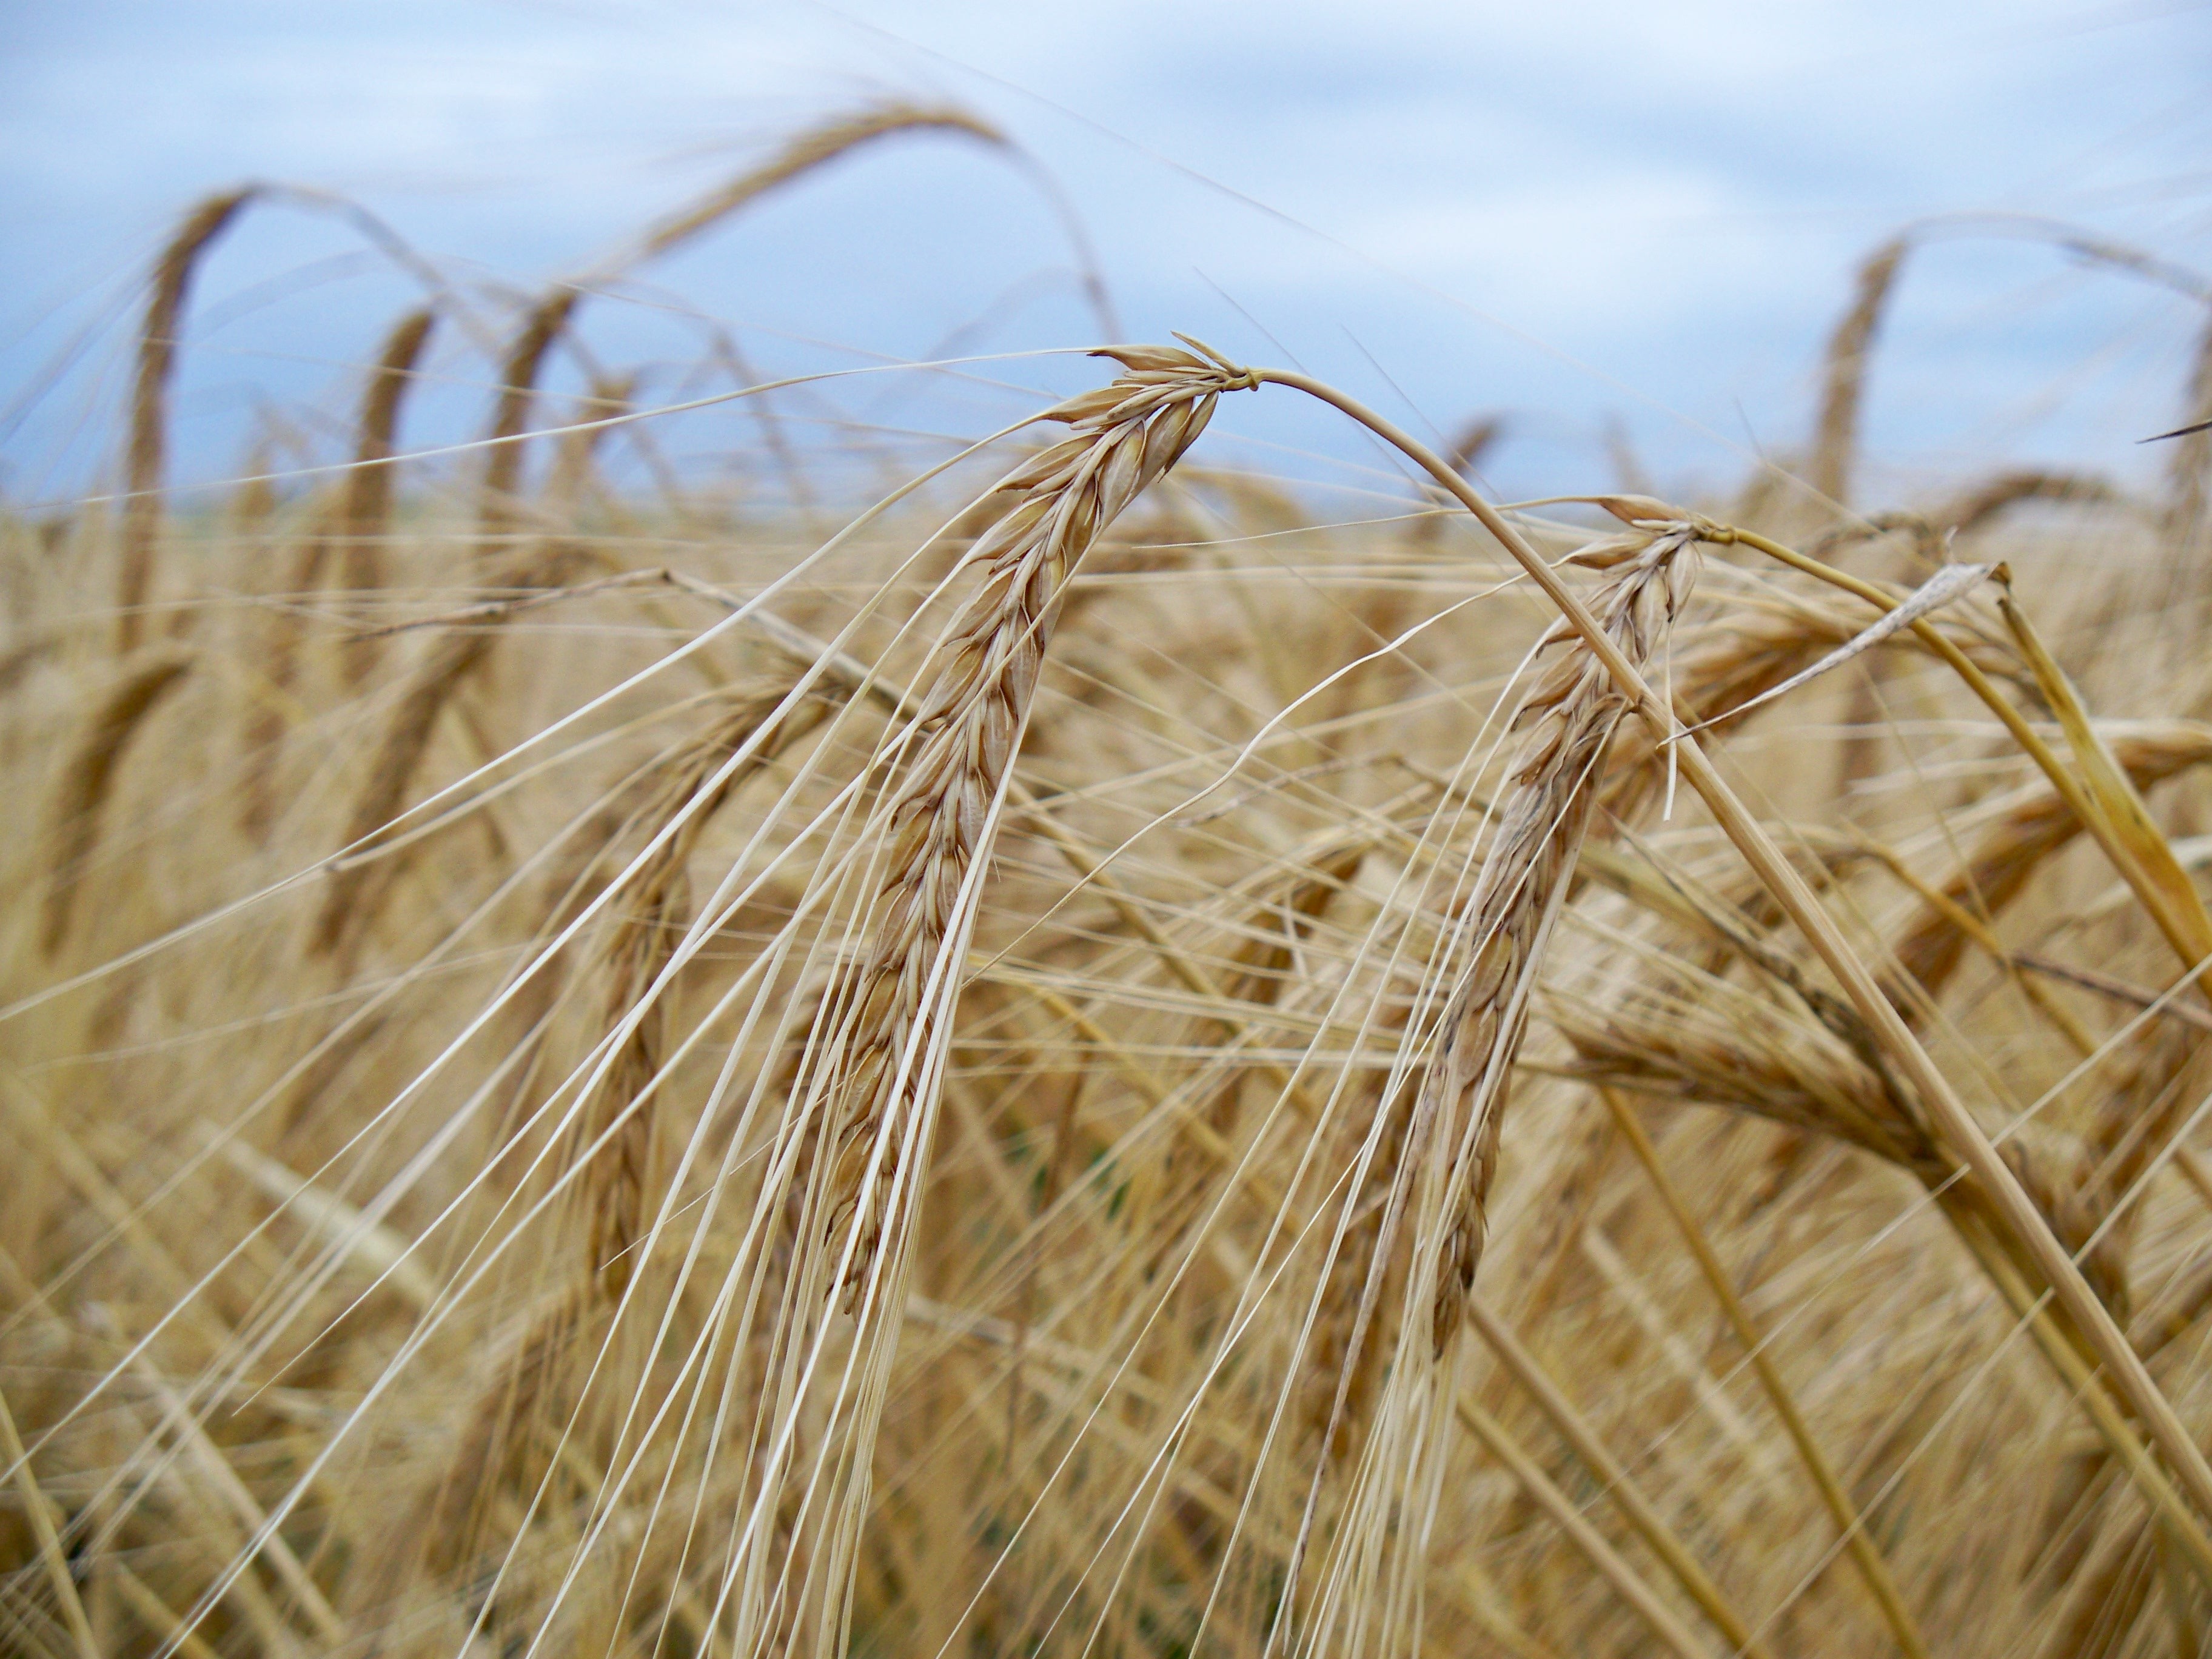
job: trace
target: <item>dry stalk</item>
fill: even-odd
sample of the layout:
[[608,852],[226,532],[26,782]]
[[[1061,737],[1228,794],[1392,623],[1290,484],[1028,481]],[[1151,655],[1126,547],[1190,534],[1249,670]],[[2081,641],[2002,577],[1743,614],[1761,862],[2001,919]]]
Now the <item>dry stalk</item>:
[[1707,1659],[1711,1651],[1651,1589],[1533,1459],[1489,1413],[1472,1400],[1462,1399],[1454,1403],[1460,1420],[1512,1474],[1531,1499],[1574,1544],[1593,1567],[1636,1613],[1658,1644],[1683,1659]]
[[97,850],[104,813],[125,751],[152,712],[181,682],[193,662],[190,654],[170,652],[144,664],[123,680],[97,709],[64,768],[51,816],[49,876],[40,932],[41,951],[51,958],[66,940],[84,873]]
[[1843,1543],[1901,1650],[1918,1659],[1929,1651],[1887,1567],[1827,1458],[1813,1435],[1756,1325],[1700,1224],[1667,1171],[1642,1123],[1613,1091],[1601,1088],[1598,1092],[1650,1179],[1724,1312],[1837,1528]]
[[144,635],[143,609],[150,588],[161,519],[167,434],[167,395],[177,354],[179,331],[194,267],[205,248],[258,193],[261,187],[249,186],[207,198],[186,216],[160,255],[141,331],[131,402],[125,503],[120,533],[117,648],[122,653],[134,650]]
[[1596,1431],[1512,1331],[1478,1298],[1469,1302],[1470,1321],[1491,1349],[1586,1467],[1639,1537],[1668,1567],[1686,1592],[1724,1636],[1734,1652],[1748,1659],[1772,1659],[1771,1653],[1639,1489],[1626,1467],[1607,1449]]

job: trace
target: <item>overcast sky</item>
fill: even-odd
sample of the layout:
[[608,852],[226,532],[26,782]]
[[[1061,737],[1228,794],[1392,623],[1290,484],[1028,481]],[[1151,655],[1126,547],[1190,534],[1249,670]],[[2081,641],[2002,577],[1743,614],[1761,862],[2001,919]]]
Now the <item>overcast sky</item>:
[[[167,228],[198,194],[253,177],[320,186],[363,204],[475,293],[571,275],[811,119],[885,95],[962,103],[1001,127],[1059,183],[1094,243],[1128,334],[1186,330],[1247,358],[1297,361],[1430,428],[1501,411],[1509,424],[1491,471],[1516,491],[1607,485],[1610,428],[1668,485],[1735,478],[1753,452],[1785,453],[1806,434],[1821,337],[1846,301],[1853,262],[1900,224],[1949,214],[2041,215],[2141,246],[2179,267],[2212,269],[2212,12],[2202,0],[1561,1],[1558,3],[989,0],[0,0],[0,488],[18,502],[55,501],[113,469],[116,408],[145,264]],[[723,387],[695,372],[719,325],[758,374],[1094,340],[1063,225],[1036,178],[973,145],[940,136],[858,155],[770,201],[587,308],[583,339],[600,363],[646,370],[641,396],[663,401]],[[1948,237],[1910,264],[1871,383],[1869,494],[1877,497],[2001,461],[2041,460],[2126,472],[2146,461],[2130,441],[2172,423],[2202,308],[2161,287],[2091,269],[2020,234]],[[282,418],[308,447],[333,441],[365,354],[411,294],[343,222],[277,205],[244,219],[209,258],[194,295],[177,416],[179,477],[233,471],[258,419]],[[1019,410],[1024,392],[905,378],[787,404],[805,432],[981,430]],[[1322,421],[1277,409],[1224,414],[1226,441],[1282,471],[1353,478],[1376,458]],[[484,360],[453,332],[432,362],[447,391],[413,415],[409,446],[453,440],[482,422]],[[671,432],[679,464],[706,468],[757,430],[732,411]],[[1014,388],[1073,387],[1096,370],[1030,359],[989,371]]]

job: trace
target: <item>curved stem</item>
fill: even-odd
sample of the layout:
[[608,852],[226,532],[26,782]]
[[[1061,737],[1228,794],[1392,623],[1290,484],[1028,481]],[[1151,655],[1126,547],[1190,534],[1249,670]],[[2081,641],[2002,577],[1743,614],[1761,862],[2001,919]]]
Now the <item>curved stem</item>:
[[1253,380],[1298,391],[1334,406],[1413,459],[1485,526],[1561,611],[1622,695],[1659,739],[1673,738],[1683,777],[1699,794],[1723,831],[1838,981],[1856,1009],[1911,1083],[1944,1137],[1986,1189],[1994,1208],[2023,1246],[2149,1431],[2153,1441],[2202,1513],[2212,1518],[2212,1469],[2174,1409],[1966,1105],[1896,1010],[1809,887],[1664,703],[1574,592],[1519,532],[1426,446],[1347,395],[1295,370],[1255,369]]

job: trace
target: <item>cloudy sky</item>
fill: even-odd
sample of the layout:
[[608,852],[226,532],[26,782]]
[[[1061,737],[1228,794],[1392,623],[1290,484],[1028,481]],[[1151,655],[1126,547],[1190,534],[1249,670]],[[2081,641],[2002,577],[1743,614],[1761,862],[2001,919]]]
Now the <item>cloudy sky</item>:
[[[2179,268],[2212,270],[2212,8],[2203,0],[0,0],[0,489],[19,503],[58,501],[112,472],[115,410],[146,264],[166,228],[199,193],[252,178],[317,185],[367,206],[482,303],[575,274],[811,120],[884,96],[961,103],[1008,132],[1042,173],[954,138],[916,137],[848,158],[593,301],[582,338],[599,364],[641,371],[641,398],[711,393],[718,338],[761,375],[1095,340],[1053,182],[1093,242],[1127,334],[1186,330],[1249,359],[1289,360],[1345,383],[1424,430],[1503,414],[1492,475],[1518,492],[1609,484],[1613,433],[1667,485],[1721,482],[1804,438],[1822,335],[1847,300],[1852,263],[1899,225],[1967,214],[1910,264],[1872,380],[1868,495],[1892,496],[1984,465],[2038,459],[2125,472],[2146,464],[2130,441],[2171,422],[2203,308],[2165,286],[2085,266],[2032,233],[2037,218],[2138,246]],[[263,423],[311,459],[335,441],[364,356],[412,292],[341,218],[278,204],[245,218],[207,259],[195,294],[177,414],[179,477],[221,477]],[[1094,371],[1066,360],[1018,358],[957,382],[907,374],[848,384],[782,405],[801,438],[928,450],[933,434],[981,430]],[[1303,477],[1368,477],[1376,458],[1319,419],[1273,408],[1224,418],[1250,459]],[[407,444],[453,441],[482,422],[483,356],[450,331]],[[674,460],[709,471],[756,430],[732,410],[670,429]]]

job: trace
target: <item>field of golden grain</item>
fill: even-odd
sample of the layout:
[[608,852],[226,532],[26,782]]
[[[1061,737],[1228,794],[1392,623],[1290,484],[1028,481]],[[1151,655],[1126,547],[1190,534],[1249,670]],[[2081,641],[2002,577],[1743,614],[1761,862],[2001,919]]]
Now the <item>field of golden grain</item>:
[[[430,468],[406,441],[410,391],[463,300],[434,292],[361,368],[349,461],[307,470],[249,457],[215,495],[171,488],[167,401],[201,252],[263,200],[240,191],[185,216],[150,273],[112,495],[0,520],[0,775],[11,802],[0,965],[0,1649],[28,1656],[2197,1656],[2212,1608],[2212,945],[2211,431],[2172,438],[2148,492],[2087,473],[2004,473],[1901,502],[1854,493],[1858,401],[1911,239],[1875,249],[1832,336],[1807,447],[1710,499],[1667,502],[1607,476],[1576,500],[1502,505],[1483,489],[1481,425],[1443,454],[1329,386],[1187,341],[1114,346],[1079,394],[880,495],[814,504],[609,483],[598,447],[654,417],[614,374],[581,401],[538,392],[590,282],[496,315],[483,439]],[[1318,399],[1388,458],[1362,512],[1318,511],[1295,483],[1225,465],[1205,433],[1259,399]],[[1001,142],[960,112],[881,105],[827,124],[639,238],[642,263],[850,152],[945,128]],[[2212,417],[2212,331],[2172,343],[2192,392],[2143,430]],[[2131,281],[2148,266],[2101,243],[2073,250]]]

